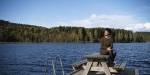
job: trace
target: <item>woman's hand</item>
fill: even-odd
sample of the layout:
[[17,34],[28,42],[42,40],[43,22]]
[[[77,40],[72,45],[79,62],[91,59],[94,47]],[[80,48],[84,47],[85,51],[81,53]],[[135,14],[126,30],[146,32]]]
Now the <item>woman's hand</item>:
[[110,47],[108,47],[107,50],[110,51],[113,49]]

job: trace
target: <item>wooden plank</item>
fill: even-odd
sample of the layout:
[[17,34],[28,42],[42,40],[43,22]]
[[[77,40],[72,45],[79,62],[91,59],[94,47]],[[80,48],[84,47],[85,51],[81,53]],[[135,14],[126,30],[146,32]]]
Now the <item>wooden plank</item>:
[[95,53],[93,54],[84,56],[89,60],[96,60],[107,61],[109,59],[109,55],[100,55],[99,53]]
[[93,62],[93,65],[91,66],[96,67],[98,64],[98,62]]
[[[90,71],[104,71],[104,68],[102,67],[91,67]],[[109,71],[112,73],[118,73],[117,70],[113,69],[113,67],[109,67]]]
[[90,71],[103,71],[105,70],[101,67],[91,67]]
[[[110,74],[113,75],[135,75],[135,69],[133,68],[126,68],[125,70],[120,72],[117,74]],[[71,74],[68,75],[83,75],[83,71],[85,70],[80,70],[75,72]],[[91,72],[87,75],[96,75],[100,73],[97,72]],[[100,72],[102,73],[104,72]],[[91,69],[92,69],[92,68],[91,67]],[[91,70],[90,69],[90,71],[91,71]],[[105,74],[103,74],[103,75],[104,75]]]
[[104,69],[105,74],[107,75],[111,75],[111,74],[107,65],[106,62],[101,62],[102,66]]
[[110,72],[113,73],[118,73],[118,71],[112,67],[109,67]]
[[89,61],[86,66],[86,68],[83,73],[83,75],[87,75],[91,68],[93,62]]
[[86,61],[88,60],[81,60],[83,61],[76,62],[72,64],[73,67],[77,67],[82,65],[88,62]]
[[98,65],[100,68],[102,66],[100,62],[99,61]]
[[86,69],[86,65],[82,65],[83,69],[85,70]]
[[135,69],[135,75],[139,75],[139,70],[137,69]]
[[73,70],[78,70],[84,68],[82,66],[87,63],[87,60],[84,60],[77,62],[73,64],[72,63]]

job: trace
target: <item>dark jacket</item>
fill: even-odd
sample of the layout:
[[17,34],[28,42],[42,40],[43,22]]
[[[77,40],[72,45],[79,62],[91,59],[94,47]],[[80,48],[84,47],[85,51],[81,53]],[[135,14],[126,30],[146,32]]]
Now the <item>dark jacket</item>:
[[110,54],[108,53],[110,52],[106,49],[109,47],[113,48],[113,39],[111,38],[105,38],[103,37],[100,39],[101,45],[100,53],[106,55]]

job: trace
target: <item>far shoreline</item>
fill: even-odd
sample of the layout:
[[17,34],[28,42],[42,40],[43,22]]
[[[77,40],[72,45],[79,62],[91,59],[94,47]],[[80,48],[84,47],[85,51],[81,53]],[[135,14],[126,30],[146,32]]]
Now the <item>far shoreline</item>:
[[[45,43],[101,43],[99,42],[91,42],[87,41],[85,42],[0,42],[0,44],[16,44],[14,43],[19,44],[32,44]],[[149,41],[144,41],[146,42],[113,42],[116,43],[150,43]]]

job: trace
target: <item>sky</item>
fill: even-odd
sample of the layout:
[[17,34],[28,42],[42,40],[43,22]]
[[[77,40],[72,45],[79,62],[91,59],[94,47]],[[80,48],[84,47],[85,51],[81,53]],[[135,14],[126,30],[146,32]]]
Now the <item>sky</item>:
[[4,20],[17,23],[28,24],[46,27],[51,28],[51,27],[64,26],[72,26],[90,28],[100,27],[111,28],[116,28],[129,30],[136,31],[143,31],[150,32],[150,0],[0,0],[0,20]]

